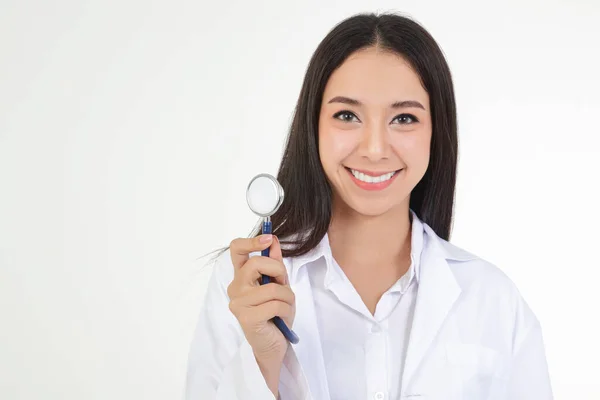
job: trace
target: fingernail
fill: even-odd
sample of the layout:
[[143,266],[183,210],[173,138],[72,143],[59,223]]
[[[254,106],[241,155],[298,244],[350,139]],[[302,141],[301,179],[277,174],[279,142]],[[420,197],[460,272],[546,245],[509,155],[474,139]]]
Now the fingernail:
[[270,234],[265,234],[260,237],[259,241],[264,244],[269,243],[272,239],[272,235]]

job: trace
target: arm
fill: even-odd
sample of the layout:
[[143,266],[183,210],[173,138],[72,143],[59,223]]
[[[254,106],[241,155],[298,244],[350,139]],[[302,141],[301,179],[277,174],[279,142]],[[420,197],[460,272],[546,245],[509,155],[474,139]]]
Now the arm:
[[[246,339],[239,323],[229,308],[229,298],[227,294],[227,287],[233,278],[233,266],[229,254],[225,253],[218,258],[214,266],[193,338],[189,355],[185,395],[185,400],[276,400],[269,387],[254,356],[252,348]],[[287,349],[279,376],[279,395],[277,400],[311,400],[307,382],[291,344]]]
[[552,400],[553,398],[547,364],[543,339],[540,325],[537,319],[533,318],[532,323],[523,331],[523,335],[517,338],[516,346],[513,355],[511,365],[511,373],[508,385],[507,399],[516,400]]

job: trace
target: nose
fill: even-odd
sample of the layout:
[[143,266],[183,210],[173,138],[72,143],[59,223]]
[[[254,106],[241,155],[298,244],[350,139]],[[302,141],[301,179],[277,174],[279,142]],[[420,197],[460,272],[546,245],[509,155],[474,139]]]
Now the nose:
[[372,162],[376,162],[382,159],[388,158],[388,156],[390,145],[387,129],[385,127],[378,124],[373,124],[373,125],[365,127],[361,142],[359,148],[359,156],[367,158]]

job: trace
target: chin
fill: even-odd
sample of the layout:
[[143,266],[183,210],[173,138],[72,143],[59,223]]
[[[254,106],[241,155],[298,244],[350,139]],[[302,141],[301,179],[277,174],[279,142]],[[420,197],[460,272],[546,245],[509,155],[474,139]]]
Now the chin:
[[346,203],[348,207],[358,214],[370,217],[375,217],[380,216],[385,214],[391,210],[399,206],[399,204],[392,204],[387,201],[366,200],[362,200],[352,201],[352,200]]

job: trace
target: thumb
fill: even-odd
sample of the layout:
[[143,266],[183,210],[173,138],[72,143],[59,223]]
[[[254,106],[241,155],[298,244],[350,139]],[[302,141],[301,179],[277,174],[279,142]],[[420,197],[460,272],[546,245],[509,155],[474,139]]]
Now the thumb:
[[273,240],[271,246],[270,245],[269,257],[277,260],[282,262],[282,253],[280,244],[279,240],[277,236],[273,235]]

